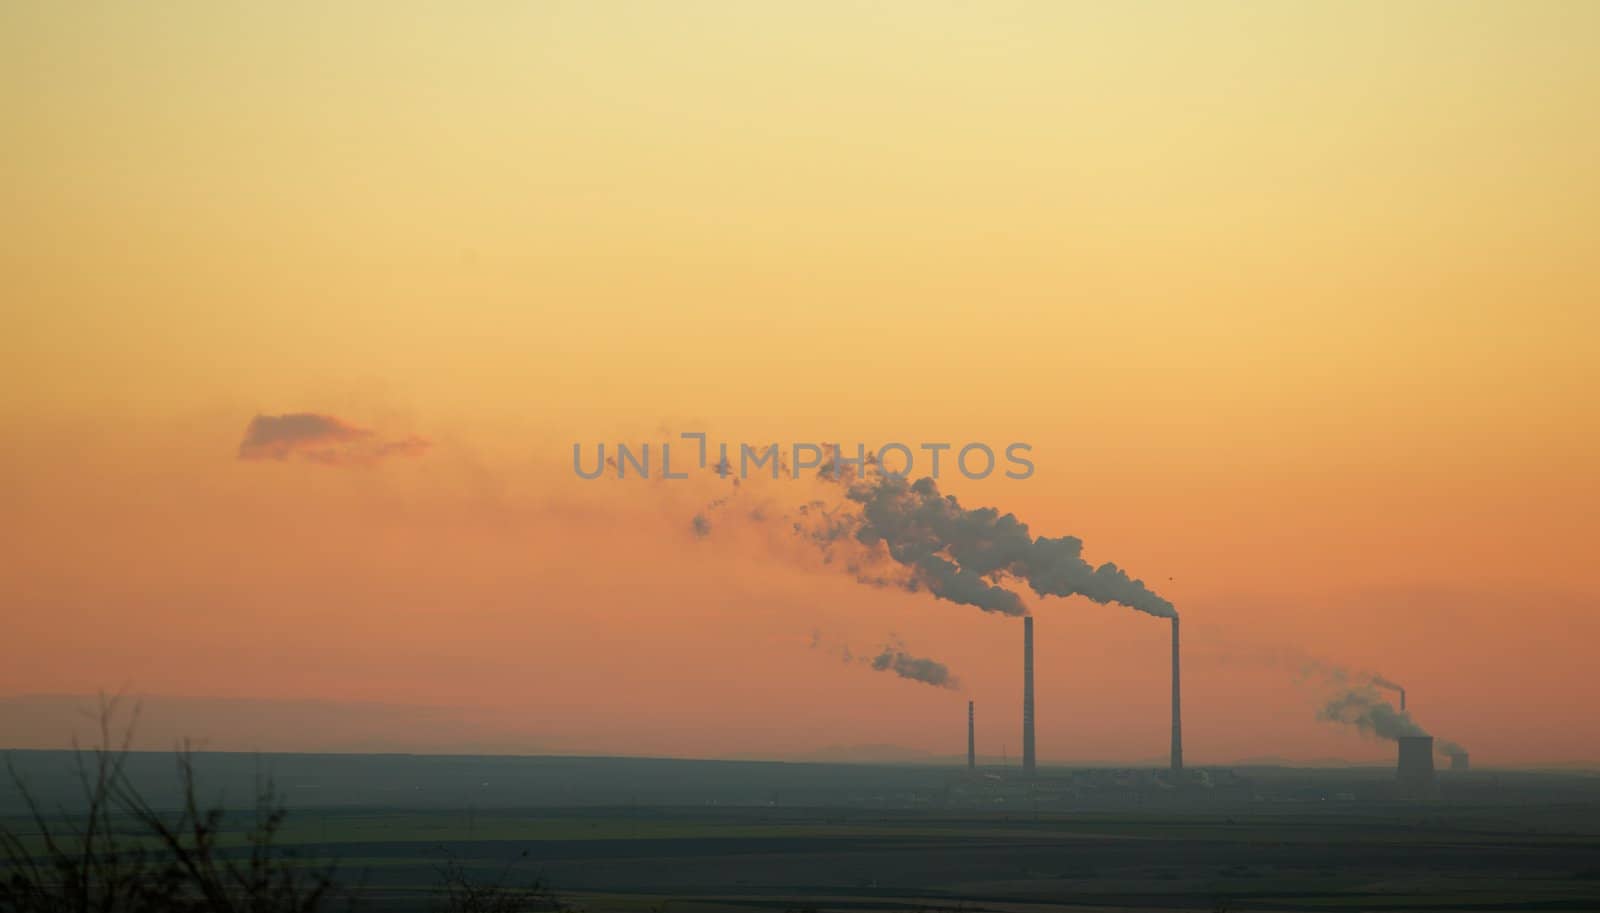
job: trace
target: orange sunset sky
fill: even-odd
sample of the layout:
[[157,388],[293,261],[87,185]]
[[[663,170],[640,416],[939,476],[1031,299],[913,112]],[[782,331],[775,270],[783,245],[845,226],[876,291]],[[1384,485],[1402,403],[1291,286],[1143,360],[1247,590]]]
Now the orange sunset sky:
[[[1171,599],[1184,617],[1185,754],[1198,765],[1256,757],[1384,761],[1393,748],[1316,719],[1315,661],[1403,682],[1418,720],[1489,766],[1599,761],[1600,543],[1600,3],[501,3],[69,4],[27,0],[0,5],[4,157],[0,193],[0,746],[65,746],[84,721],[74,708],[102,688],[146,697],[143,744],[163,748],[181,733],[223,749],[485,751],[803,758],[887,746],[939,756],[963,751],[965,700],[976,700],[980,752],[1019,754],[1021,623],[919,594],[862,586],[746,514],[799,503],[805,482],[750,484],[703,540],[688,520],[726,486],[705,474],[674,482],[584,481],[572,473],[572,443],[659,442],[698,429],[721,441],[1030,442],[1032,479],[940,480],[963,503],[1014,512],[1038,534],[1082,536],[1088,560],[1115,561]],[[1041,761],[1158,760],[1167,751],[1167,626],[1127,608],[1027,596],[1037,622]],[[352,459],[238,458],[253,417],[315,412],[371,433],[334,446]],[[963,686],[940,690],[839,661],[837,645],[869,653],[891,639],[949,664]]]

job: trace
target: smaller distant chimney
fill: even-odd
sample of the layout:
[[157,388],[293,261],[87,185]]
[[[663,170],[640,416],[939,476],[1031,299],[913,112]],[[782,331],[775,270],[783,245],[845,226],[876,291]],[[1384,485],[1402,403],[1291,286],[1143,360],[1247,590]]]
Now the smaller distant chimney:
[[1402,687],[1399,691],[1400,699],[1399,703],[1401,712],[1406,712],[1406,692]]
[[974,702],[969,699],[968,706],[967,747],[967,761],[969,771],[975,770],[975,739],[974,716]]

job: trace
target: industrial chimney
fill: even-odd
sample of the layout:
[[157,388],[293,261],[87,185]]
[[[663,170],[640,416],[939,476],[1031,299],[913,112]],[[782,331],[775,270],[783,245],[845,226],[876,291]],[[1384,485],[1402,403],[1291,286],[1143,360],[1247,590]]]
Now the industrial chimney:
[[1024,685],[1023,708],[1023,769],[1026,776],[1034,776],[1036,766],[1035,745],[1034,697],[1034,683],[1033,616],[1024,616]]
[[1405,689],[1401,688],[1399,691],[1400,698],[1399,703],[1399,708],[1401,712],[1406,712],[1406,694]]
[[969,772],[975,770],[975,741],[974,718],[974,702],[969,699],[968,706],[967,751],[967,759]]
[[1175,777],[1181,775],[1183,767],[1181,719],[1180,658],[1179,633],[1179,619],[1175,615],[1171,620],[1172,653],[1171,684],[1171,723],[1172,727],[1170,756],[1171,770]]
[[1404,795],[1413,798],[1431,798],[1437,795],[1433,753],[1433,738],[1429,736],[1403,736],[1398,739],[1398,780]]

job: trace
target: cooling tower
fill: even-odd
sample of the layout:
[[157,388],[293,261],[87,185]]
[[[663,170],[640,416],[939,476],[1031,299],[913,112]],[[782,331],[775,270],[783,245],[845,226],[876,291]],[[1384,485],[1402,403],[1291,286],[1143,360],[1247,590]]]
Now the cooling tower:
[[1175,615],[1171,620],[1172,653],[1171,662],[1171,723],[1172,727],[1170,757],[1171,769],[1174,775],[1181,774],[1183,766],[1181,717],[1179,620]]
[[1469,770],[1469,755],[1465,752],[1459,752],[1452,755],[1450,769],[1453,770]]
[[975,770],[975,739],[974,716],[974,702],[969,700],[968,705],[967,748],[968,771]]
[[1433,738],[1429,736],[1406,736],[1398,739],[1398,780],[1404,795],[1415,798],[1431,798],[1437,794],[1433,755]]
[[1032,776],[1035,772],[1034,671],[1034,659],[1033,616],[1024,616],[1024,684],[1023,707],[1023,768],[1025,775]]

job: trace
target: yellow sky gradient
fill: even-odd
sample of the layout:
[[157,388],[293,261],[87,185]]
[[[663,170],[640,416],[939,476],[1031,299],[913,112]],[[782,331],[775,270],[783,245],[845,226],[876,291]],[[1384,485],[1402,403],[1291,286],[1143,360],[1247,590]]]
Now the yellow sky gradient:
[[[191,697],[447,706],[483,720],[483,741],[522,750],[797,756],[831,745],[882,743],[957,754],[966,695],[978,701],[985,752],[1017,751],[1018,624],[926,597],[862,587],[751,529],[697,542],[686,522],[716,487],[580,481],[569,469],[572,441],[641,441],[701,428],[724,440],[1032,442],[1036,476],[947,484],[967,504],[992,504],[1146,578],[1185,613],[1187,750],[1194,763],[1251,756],[1384,758],[1389,749],[1314,720],[1315,698],[1290,682],[1308,656],[1405,681],[1420,720],[1488,764],[1600,759],[1600,735],[1570,715],[1600,698],[1589,667],[1599,634],[1600,434],[1600,7],[1588,3],[1110,4],[476,4],[20,4],[1,7],[0,332],[0,696],[118,689]],[[1165,751],[1165,628],[1151,618],[1077,600],[1033,600],[1040,627],[1040,755],[1047,759],[1146,759]],[[388,435],[430,438],[426,456],[363,468],[234,459],[252,415],[321,412]],[[962,675],[958,694],[843,665],[808,645],[814,631],[869,649],[893,634]],[[252,748],[341,748],[337,733],[274,734]],[[47,721],[1,741],[45,745],[61,733]]]

